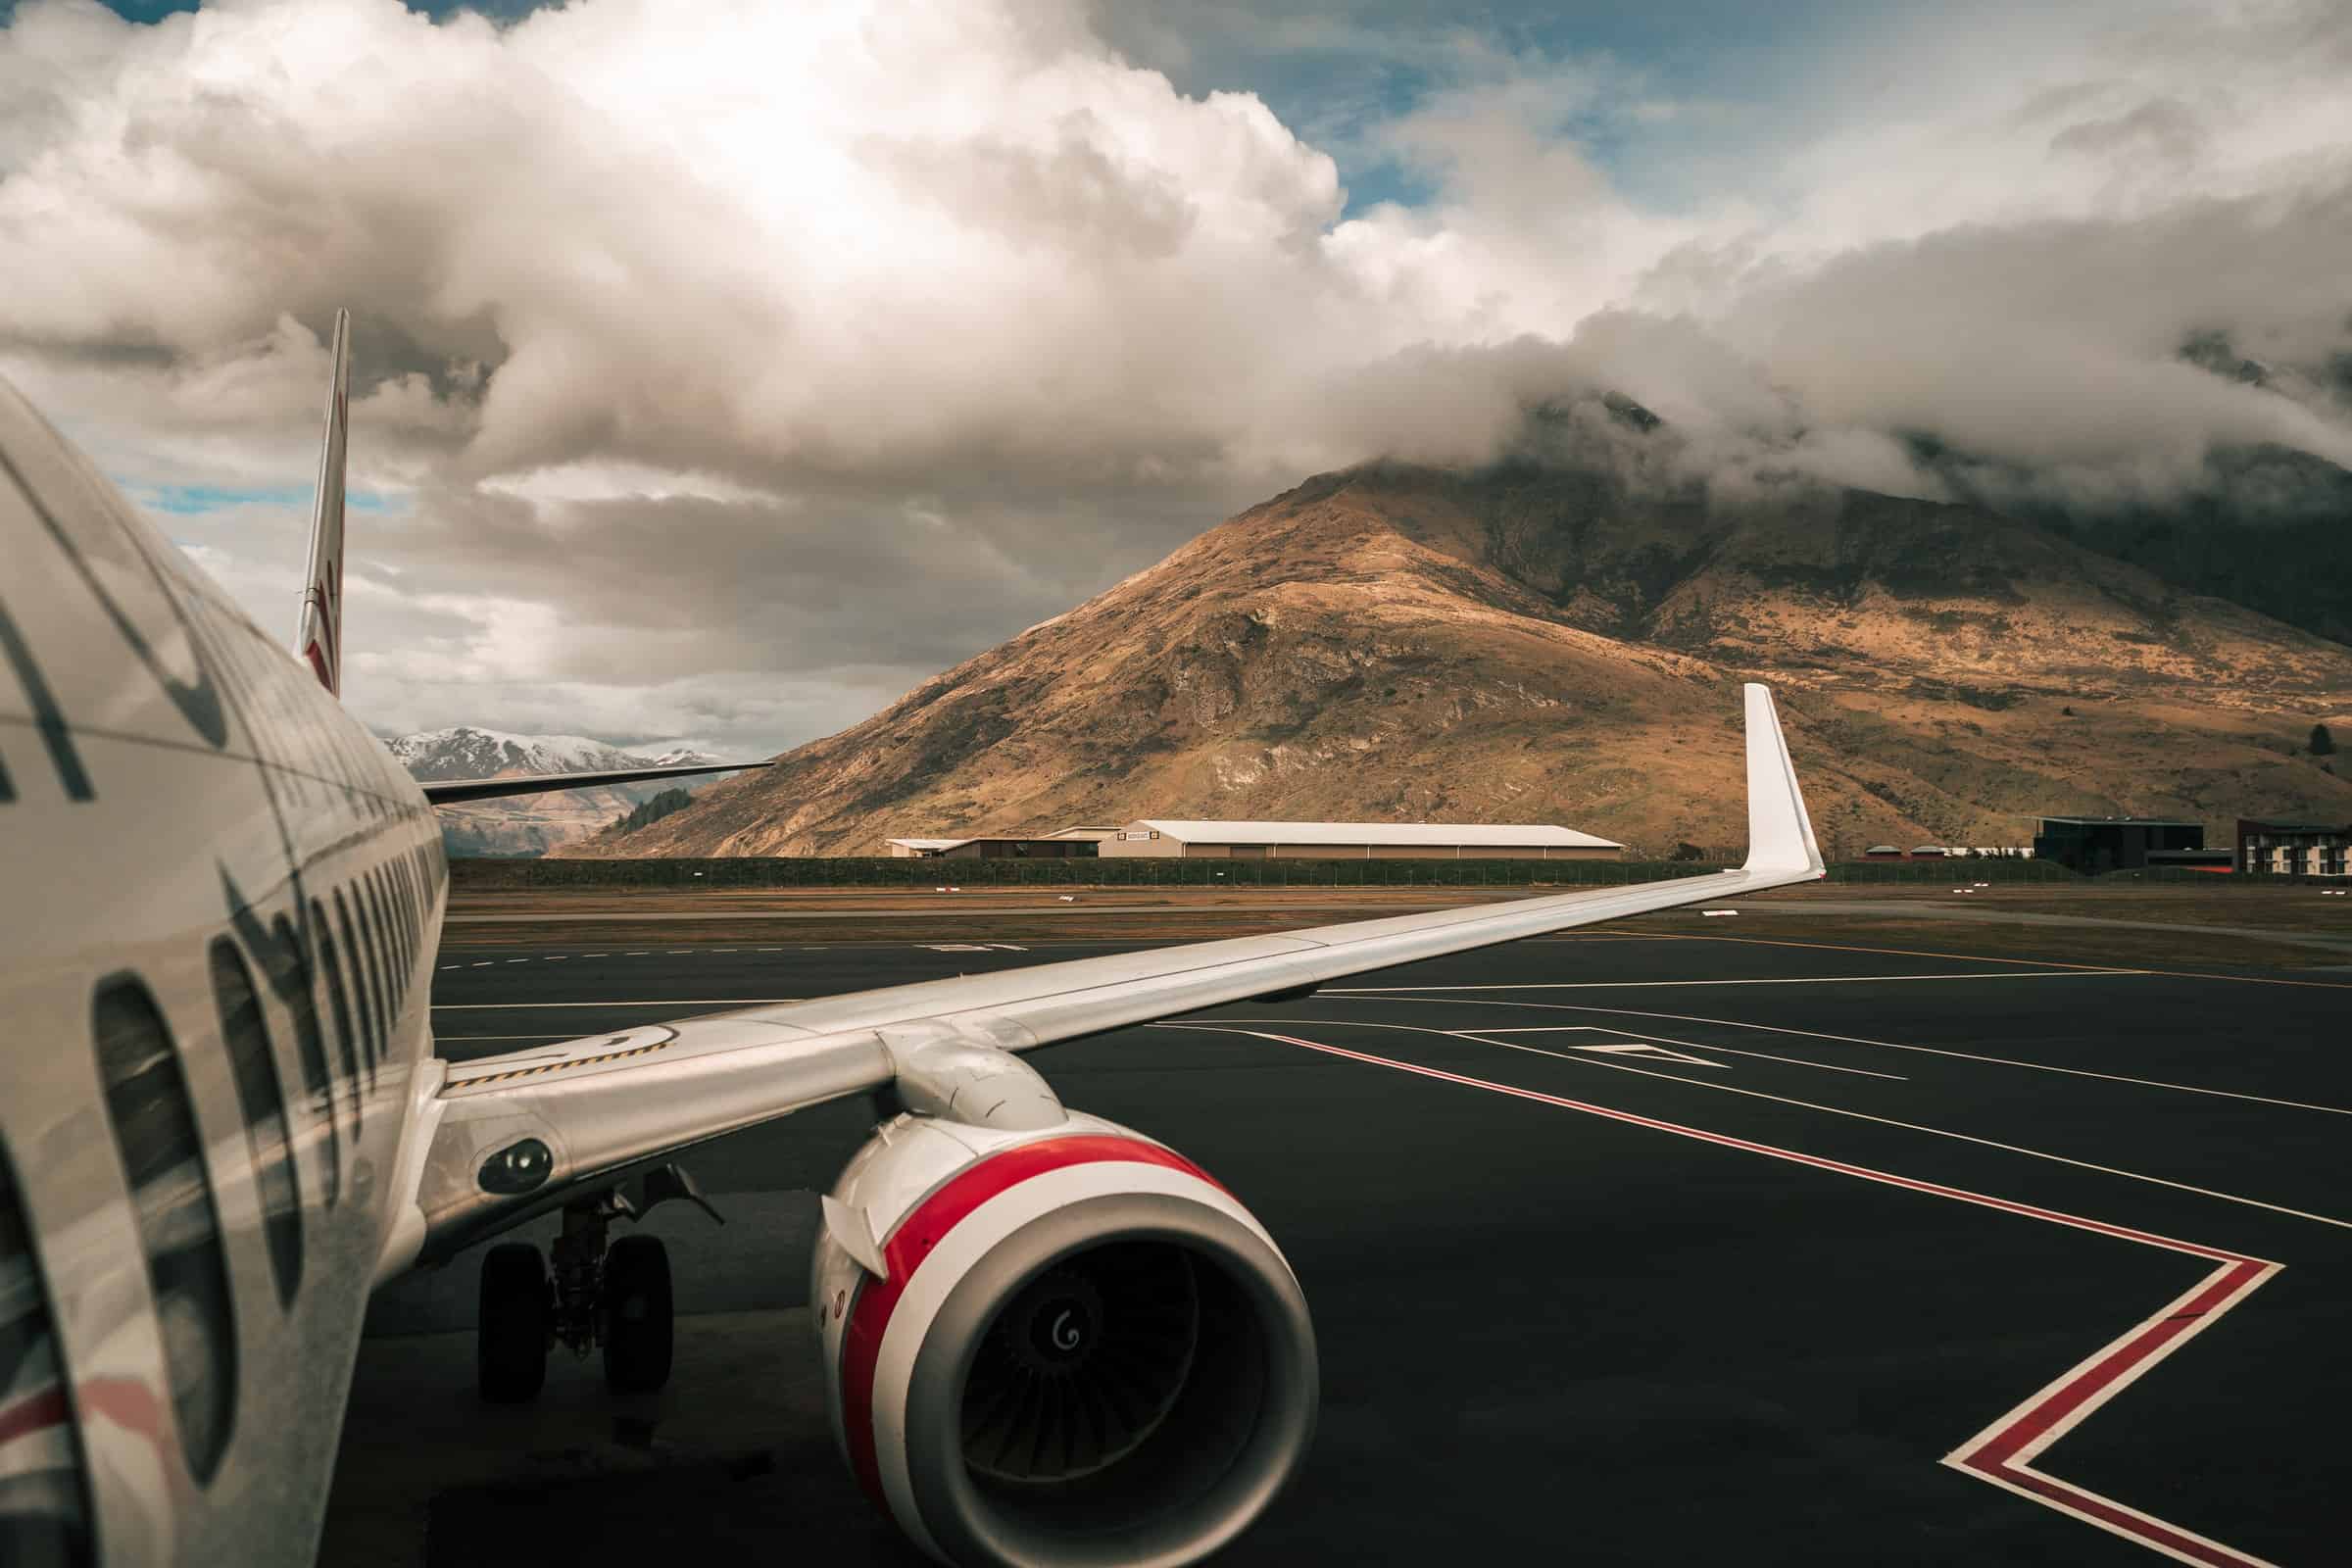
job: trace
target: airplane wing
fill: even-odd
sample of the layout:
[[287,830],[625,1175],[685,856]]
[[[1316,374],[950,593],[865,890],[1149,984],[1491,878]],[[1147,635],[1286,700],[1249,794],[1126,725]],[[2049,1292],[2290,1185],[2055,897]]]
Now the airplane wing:
[[772,765],[769,761],[680,765],[517,777],[423,782],[419,784],[429,803],[438,806],[487,799],[765,767]]
[[415,1198],[377,1269],[379,1281],[415,1263],[438,1262],[463,1247],[691,1146],[836,1099],[892,1087],[911,1108],[954,1106],[958,1092],[1052,1094],[1006,1054],[1241,1001],[1299,995],[1345,977],[1569,928],[1818,879],[1824,866],[1769,690],[1753,683],[1744,688],[1750,857],[1742,867],[1660,881],[1073,960],[650,1024],[446,1067],[407,1177]]

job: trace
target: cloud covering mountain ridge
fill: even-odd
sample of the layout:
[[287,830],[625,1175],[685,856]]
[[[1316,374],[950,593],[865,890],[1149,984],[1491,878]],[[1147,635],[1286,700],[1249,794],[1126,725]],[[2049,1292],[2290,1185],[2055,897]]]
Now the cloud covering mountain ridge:
[[[1136,6],[583,1],[501,24],[465,12],[434,21],[387,0],[238,0],[136,25],[82,0],[27,0],[0,21],[0,364],[123,480],[224,498],[169,522],[257,612],[290,614],[310,450],[332,309],[357,311],[354,480],[380,506],[354,527],[351,697],[380,728],[494,723],[783,743],[840,728],[935,670],[1096,592],[1293,476],[1379,458],[1474,465],[1517,449],[1529,412],[1618,390],[1680,432],[1672,479],[1740,498],[1798,480],[2065,517],[2253,526],[2298,500],[2231,456],[2273,450],[2312,465],[2319,495],[2351,461],[2352,14],[2319,0],[1898,13],[1788,44],[1813,53],[1804,92],[1750,96],[1665,80],[1666,67],[1510,27],[1431,29],[1375,6],[1285,19],[1247,50],[1248,7],[1177,22]],[[1284,116],[1243,79],[1310,57],[1320,80],[1410,56],[1419,84],[1389,105]]]
[[1347,820],[1556,821],[1664,856],[1680,841],[1731,849],[1742,839],[1739,681],[1769,680],[1787,716],[1813,817],[1834,857],[1883,842],[2021,845],[2038,812],[2339,818],[2352,810],[2352,783],[2297,748],[2312,722],[2352,709],[2352,650],[2218,600],[2189,595],[2049,531],[1951,504],[1803,485],[1728,509],[1592,470],[1520,460],[1469,470],[1382,463],[1315,477],[1205,533],[1148,571],[936,677],[867,720],[703,793],[690,807],[633,832],[607,832],[556,852],[570,857],[875,854],[887,836],[1027,833],[1150,816]]

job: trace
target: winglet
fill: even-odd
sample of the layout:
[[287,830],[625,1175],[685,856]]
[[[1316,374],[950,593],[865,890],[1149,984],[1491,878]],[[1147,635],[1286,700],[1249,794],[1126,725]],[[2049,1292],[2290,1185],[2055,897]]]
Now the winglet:
[[310,542],[308,572],[295,644],[296,655],[308,662],[328,692],[340,696],[341,585],[344,536],[350,321],[348,311],[338,310],[335,320],[330,387],[325,414],[325,428]]
[[1769,689],[1760,683],[1744,685],[1746,771],[1749,824],[1749,853],[1744,868],[1754,871],[1810,871],[1819,876],[1824,864]]

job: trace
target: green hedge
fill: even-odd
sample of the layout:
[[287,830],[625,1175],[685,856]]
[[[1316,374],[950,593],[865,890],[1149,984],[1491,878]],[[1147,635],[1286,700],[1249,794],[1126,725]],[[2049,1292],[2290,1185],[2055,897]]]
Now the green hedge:
[[1690,874],[1714,874],[1717,866],[1690,862],[1492,860],[1237,860],[1149,858],[953,860],[881,858],[727,858],[688,859],[460,859],[452,862],[453,880],[459,887],[486,889],[596,886],[847,887],[1026,886],[1163,887],[1264,886],[1560,886],[1614,885]]
[[2030,883],[2079,883],[2084,880],[2079,873],[2056,861],[2028,858],[1971,858],[1843,861],[1828,866],[1828,880],[1835,883],[1878,884],[1885,883],[1966,885],[1977,882],[1999,884]]
[[[884,858],[729,858],[679,859],[570,859],[463,858],[452,861],[453,884],[462,889],[492,890],[614,886],[710,887],[937,887],[1065,886],[1127,887],[1299,886],[1563,887],[1599,886],[1716,874],[1725,867],[1704,861],[1464,859],[1242,860],[1140,858],[950,860]],[[2048,861],[1973,859],[1839,863],[1829,867],[1830,882],[1919,883],[2077,881],[2075,873]]]

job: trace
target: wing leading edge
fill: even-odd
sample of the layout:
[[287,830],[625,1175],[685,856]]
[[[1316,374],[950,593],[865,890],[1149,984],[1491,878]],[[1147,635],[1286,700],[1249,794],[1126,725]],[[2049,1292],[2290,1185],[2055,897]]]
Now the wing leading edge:
[[[1653,882],[1054,963],[682,1019],[449,1066],[428,1115],[434,1115],[412,1187],[416,1199],[377,1271],[380,1280],[416,1262],[428,1262],[675,1151],[825,1102],[890,1086],[915,1052],[946,1046],[1013,1054],[1217,1005],[1313,988],[1371,971],[1616,918],[1814,880],[1825,870],[1769,691],[1752,683],[1745,690],[1750,853],[1741,868]],[[529,1160],[535,1182],[527,1193],[491,1193],[482,1180],[489,1160],[526,1139],[546,1145],[548,1158]]]
[[420,782],[420,787],[429,803],[440,806],[479,800],[766,767],[773,765],[767,761],[654,766],[644,768],[484,779]]

